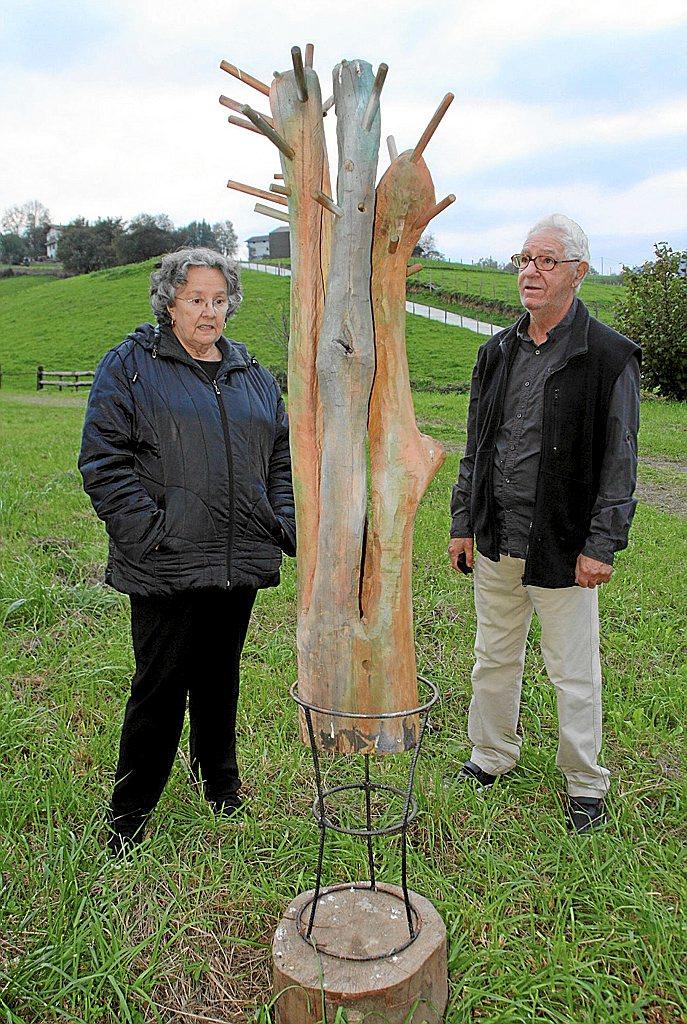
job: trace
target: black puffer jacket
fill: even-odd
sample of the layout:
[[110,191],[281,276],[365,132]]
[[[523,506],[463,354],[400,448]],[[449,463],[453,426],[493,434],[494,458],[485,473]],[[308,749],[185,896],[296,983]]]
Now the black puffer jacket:
[[111,538],[106,581],[119,591],[143,595],[167,595],[186,589],[238,586],[266,587],[278,584],[282,550],[295,555],[295,523],[288,440],[288,423],[279,387],[273,376],[250,357],[244,345],[221,338],[217,343],[223,358],[214,384],[168,329],[144,324],[104,356],[95,374],[85,420],[79,464],[85,487]]

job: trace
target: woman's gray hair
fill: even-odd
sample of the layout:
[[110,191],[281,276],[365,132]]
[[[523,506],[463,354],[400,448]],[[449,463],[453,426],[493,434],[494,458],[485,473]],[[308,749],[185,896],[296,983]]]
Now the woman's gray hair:
[[172,322],[168,307],[174,304],[177,289],[187,281],[189,269],[193,267],[206,267],[220,269],[225,279],[227,287],[228,305],[226,319],[233,315],[239,307],[243,297],[237,264],[217,251],[202,247],[188,247],[163,256],[160,267],[151,274],[150,283],[150,298],[152,309],[159,324],[169,326]]
[[[566,259],[578,259],[590,265],[590,259],[589,244],[587,236],[579,224],[563,214],[555,213],[537,222],[527,233],[527,239],[542,231],[555,231],[561,238]],[[581,280],[576,289],[578,292],[582,282]]]

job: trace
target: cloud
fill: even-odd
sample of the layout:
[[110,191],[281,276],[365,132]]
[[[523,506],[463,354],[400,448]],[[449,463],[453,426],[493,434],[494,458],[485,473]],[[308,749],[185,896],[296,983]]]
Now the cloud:
[[452,209],[442,222],[437,220],[435,234],[440,246],[458,256],[464,252],[469,259],[479,255],[492,255],[503,261],[520,245],[529,228],[541,217],[553,212],[563,212],[579,222],[590,237],[593,263],[601,256],[629,263],[637,262],[636,250],[660,239],[668,240],[676,248],[687,248],[687,164],[683,169],[669,173],[649,176],[631,187],[614,191],[591,185],[570,184],[552,187],[490,189],[472,196],[474,207],[471,221],[485,226],[473,226],[467,230],[462,229],[460,209]]
[[[666,64],[663,75],[659,47],[669,37],[676,54],[687,18],[685,0],[665,0],[659,5],[553,0],[524,7],[500,0],[467,0],[419,8],[414,0],[349,0],[345,8],[326,0],[314,20],[312,5],[298,0],[286,5],[264,0],[258,10],[232,0],[113,0],[106,8],[58,0],[5,0],[8,28],[0,38],[0,91],[6,99],[0,115],[3,156],[0,209],[34,196],[45,202],[57,220],[163,211],[179,223],[198,218],[232,218],[241,237],[266,231],[276,224],[253,213],[251,200],[225,190],[227,177],[265,186],[279,167],[275,148],[257,136],[229,126],[216,98],[221,91],[267,110],[266,100],[218,70],[223,56],[268,82],[274,69],[288,68],[290,45],[313,40],[324,95],[329,93],[330,70],[342,56],[386,60],[391,70],[384,89],[382,137],[394,133],[400,150],[413,146],[445,91],[456,91],[456,99],[425,153],[439,196],[456,191],[459,202],[432,226],[445,249],[458,255],[469,244],[473,255],[506,251],[544,203],[578,205],[582,216],[619,231],[594,204],[610,204],[628,226],[628,249],[644,226],[645,237],[664,223],[665,176],[687,164],[679,155],[687,124],[687,87]],[[653,52],[651,87],[644,97],[637,85],[639,54]],[[603,52],[611,54],[615,71],[611,88],[604,80]],[[640,187],[651,175],[661,188],[655,202]],[[332,116],[326,122],[332,164],[336,164]],[[634,194],[637,207],[627,212],[619,197]],[[586,77],[576,90],[576,57]],[[632,101],[626,100],[622,83],[632,81]],[[380,175],[388,164],[384,145],[380,157]],[[687,206],[672,190],[675,206]],[[585,63],[586,44],[595,55]]]

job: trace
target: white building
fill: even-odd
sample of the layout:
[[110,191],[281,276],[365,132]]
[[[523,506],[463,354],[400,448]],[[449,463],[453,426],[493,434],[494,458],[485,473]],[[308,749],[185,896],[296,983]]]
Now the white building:
[[249,261],[256,261],[265,258],[269,258],[270,253],[269,236],[266,235],[262,236],[253,236],[247,239],[248,257]]
[[48,259],[53,260],[57,260],[57,249],[59,239],[63,230],[63,226],[59,225],[50,225],[49,229],[46,236],[46,251]]

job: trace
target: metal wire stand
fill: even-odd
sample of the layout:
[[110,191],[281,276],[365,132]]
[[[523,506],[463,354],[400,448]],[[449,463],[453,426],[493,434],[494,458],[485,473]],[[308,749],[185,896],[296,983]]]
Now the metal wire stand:
[[[419,675],[417,680],[431,691],[431,696],[423,705],[407,710],[373,714],[321,708],[306,701],[297,694],[297,683],[290,688],[290,696],[303,710],[308,732],[315,773],[317,796],[313,805],[313,811],[320,833],[315,889],[313,897],[300,908],[296,918],[296,926],[301,936],[319,952],[342,959],[367,961],[395,955],[405,949],[415,940],[421,927],[421,920],[410,899],[407,882],[407,829],[419,812],[413,791],[416,768],[431,709],[439,701],[439,691],[434,683]],[[318,903],[324,895],[344,890],[360,890],[376,892],[380,889],[391,896],[396,895],[388,887],[379,885],[376,875],[373,842],[374,837],[395,835],[401,833],[401,886],[409,935],[408,940],[389,951],[372,956],[344,955],[315,941],[312,935]],[[421,723],[412,752],[406,789],[370,780],[370,754],[364,754],[364,776],[362,782],[349,783],[324,789],[319,757],[312,718],[313,713],[339,718],[366,720],[400,719],[418,715]],[[322,888],[322,871],[327,829],[334,832],[360,837],[366,839],[369,871],[369,883],[345,884]],[[327,813],[326,799],[343,792],[363,792],[365,805],[365,826],[352,828],[336,823]],[[372,793],[384,793],[403,798],[403,812],[401,818],[389,825],[374,828],[372,822]],[[307,926],[303,920],[308,906],[309,910]]]

